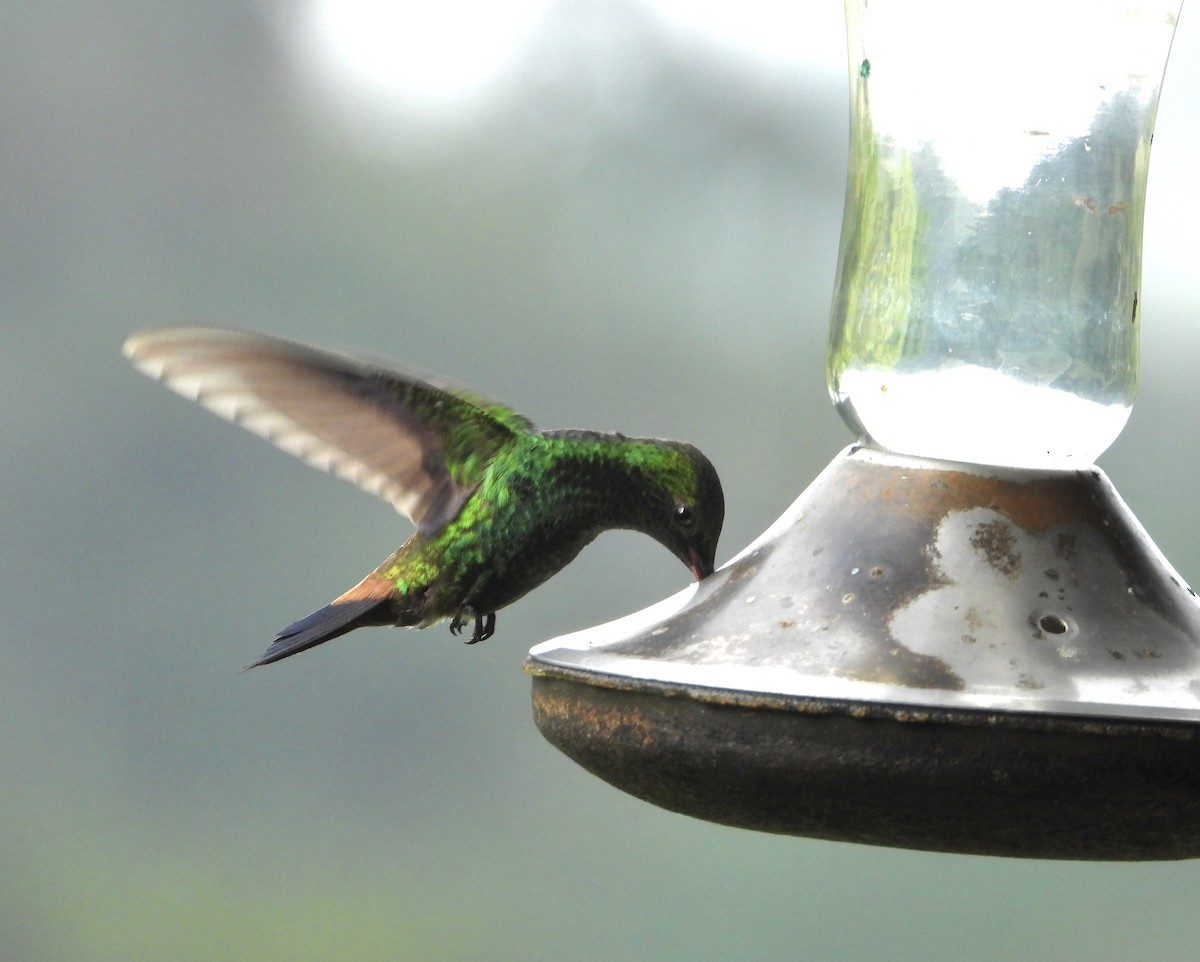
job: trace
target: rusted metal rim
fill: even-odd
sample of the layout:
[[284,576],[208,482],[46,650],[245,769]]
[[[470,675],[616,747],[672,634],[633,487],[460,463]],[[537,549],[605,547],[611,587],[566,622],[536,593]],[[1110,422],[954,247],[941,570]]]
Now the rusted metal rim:
[[632,795],[667,809],[718,823],[774,833],[934,851],[1040,858],[1107,860],[1183,859],[1200,856],[1200,736],[1194,724],[951,709],[760,694],[622,679],[528,661],[524,666],[533,676],[533,716],[544,737],[585,769]]

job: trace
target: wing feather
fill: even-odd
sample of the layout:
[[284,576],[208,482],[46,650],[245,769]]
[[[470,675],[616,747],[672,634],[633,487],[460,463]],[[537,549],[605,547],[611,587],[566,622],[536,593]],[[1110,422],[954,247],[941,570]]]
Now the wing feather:
[[[343,478],[388,501],[425,531],[438,530],[456,515],[493,456],[519,432],[532,426],[512,410],[395,370],[385,363],[256,334],[209,328],[173,328],[141,332],[128,338],[122,351],[139,370],[226,419],[244,427],[313,466]],[[478,454],[474,473],[460,467],[466,452]]]

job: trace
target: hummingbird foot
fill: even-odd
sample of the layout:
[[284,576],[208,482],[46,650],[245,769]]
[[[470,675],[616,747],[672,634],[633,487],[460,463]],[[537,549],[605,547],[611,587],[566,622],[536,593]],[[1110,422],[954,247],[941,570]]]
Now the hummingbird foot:
[[450,632],[457,637],[467,625],[467,614],[474,617],[474,625],[471,638],[467,640],[465,644],[475,644],[489,638],[494,634],[496,617],[494,612],[480,613],[475,611],[469,606],[463,606],[456,614],[450,624]]

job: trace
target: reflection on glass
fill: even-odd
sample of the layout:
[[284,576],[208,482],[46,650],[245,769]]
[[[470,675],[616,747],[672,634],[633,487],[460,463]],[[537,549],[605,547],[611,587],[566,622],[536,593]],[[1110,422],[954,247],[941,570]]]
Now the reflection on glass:
[[941,0],[870,0],[847,0],[852,102],[850,169],[827,364],[830,389],[841,415],[868,440],[897,452],[952,460],[1032,466],[1087,466],[1116,438],[1128,416],[1137,388],[1141,240],[1148,157],[1159,90],[1180,1],[1124,2],[1117,0],[1022,0],[966,4]]

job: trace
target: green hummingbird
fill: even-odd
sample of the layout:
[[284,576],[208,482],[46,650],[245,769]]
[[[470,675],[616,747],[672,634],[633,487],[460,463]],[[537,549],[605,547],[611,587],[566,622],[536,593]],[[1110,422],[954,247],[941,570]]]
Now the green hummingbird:
[[386,362],[256,334],[212,328],[172,328],[139,332],[124,342],[123,353],[141,371],[296,456],[386,499],[417,526],[412,536],[370,574],[326,606],[284,628],[252,667],[275,662],[366,625],[425,626],[447,619],[455,636],[473,621],[470,645],[492,636],[496,613],[557,573],[603,530],[618,528],[642,531],[666,546],[699,580],[712,573],[724,514],[723,490],[714,467],[697,448],[680,442],[577,430],[542,431],[515,411],[467,391],[403,373]]

